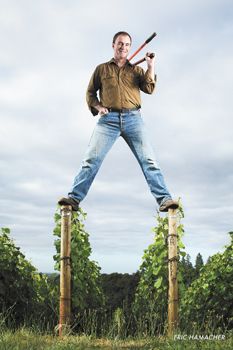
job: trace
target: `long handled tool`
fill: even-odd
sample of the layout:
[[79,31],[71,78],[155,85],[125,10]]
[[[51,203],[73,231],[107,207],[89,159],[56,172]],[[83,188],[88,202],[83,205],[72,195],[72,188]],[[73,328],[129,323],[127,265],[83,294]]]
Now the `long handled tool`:
[[156,35],[155,31],[139,48],[128,58],[129,61],[134,57],[148,44]]

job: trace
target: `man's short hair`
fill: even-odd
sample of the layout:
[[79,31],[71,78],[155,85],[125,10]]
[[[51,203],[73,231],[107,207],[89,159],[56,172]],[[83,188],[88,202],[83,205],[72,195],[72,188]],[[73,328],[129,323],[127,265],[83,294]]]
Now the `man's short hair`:
[[132,39],[129,33],[128,33],[124,31],[120,31],[116,33],[113,38],[113,42],[114,44],[118,36],[123,35],[125,35],[129,37],[132,44]]

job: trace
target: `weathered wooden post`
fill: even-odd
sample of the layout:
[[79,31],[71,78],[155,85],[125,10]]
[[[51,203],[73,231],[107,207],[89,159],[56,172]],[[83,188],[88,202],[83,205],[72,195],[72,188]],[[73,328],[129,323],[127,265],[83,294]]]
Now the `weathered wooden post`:
[[72,207],[68,205],[63,205],[61,208],[61,241],[60,260],[61,258],[60,267],[60,308],[59,331],[59,336],[62,336],[69,327],[70,323],[71,315],[71,266],[70,262],[71,242],[71,227]]
[[168,272],[169,276],[168,281],[169,279],[168,298],[168,336],[172,336],[178,324],[178,282],[177,275],[178,271],[177,266],[178,259],[177,252],[177,209],[169,209],[168,216],[169,225],[168,240]]

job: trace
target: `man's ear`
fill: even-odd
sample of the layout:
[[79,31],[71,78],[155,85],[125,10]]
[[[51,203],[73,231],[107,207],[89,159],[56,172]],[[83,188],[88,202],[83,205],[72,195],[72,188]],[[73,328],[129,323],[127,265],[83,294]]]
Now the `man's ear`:
[[113,42],[112,44],[112,48],[114,48],[115,44]]

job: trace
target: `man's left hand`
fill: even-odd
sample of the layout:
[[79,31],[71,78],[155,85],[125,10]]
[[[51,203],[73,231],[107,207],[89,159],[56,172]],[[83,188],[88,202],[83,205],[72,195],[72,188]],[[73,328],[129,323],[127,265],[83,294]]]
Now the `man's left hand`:
[[155,56],[152,58],[148,57],[152,54],[151,52],[147,52],[145,57],[146,59],[147,64],[148,68],[150,67],[154,67],[155,61]]

